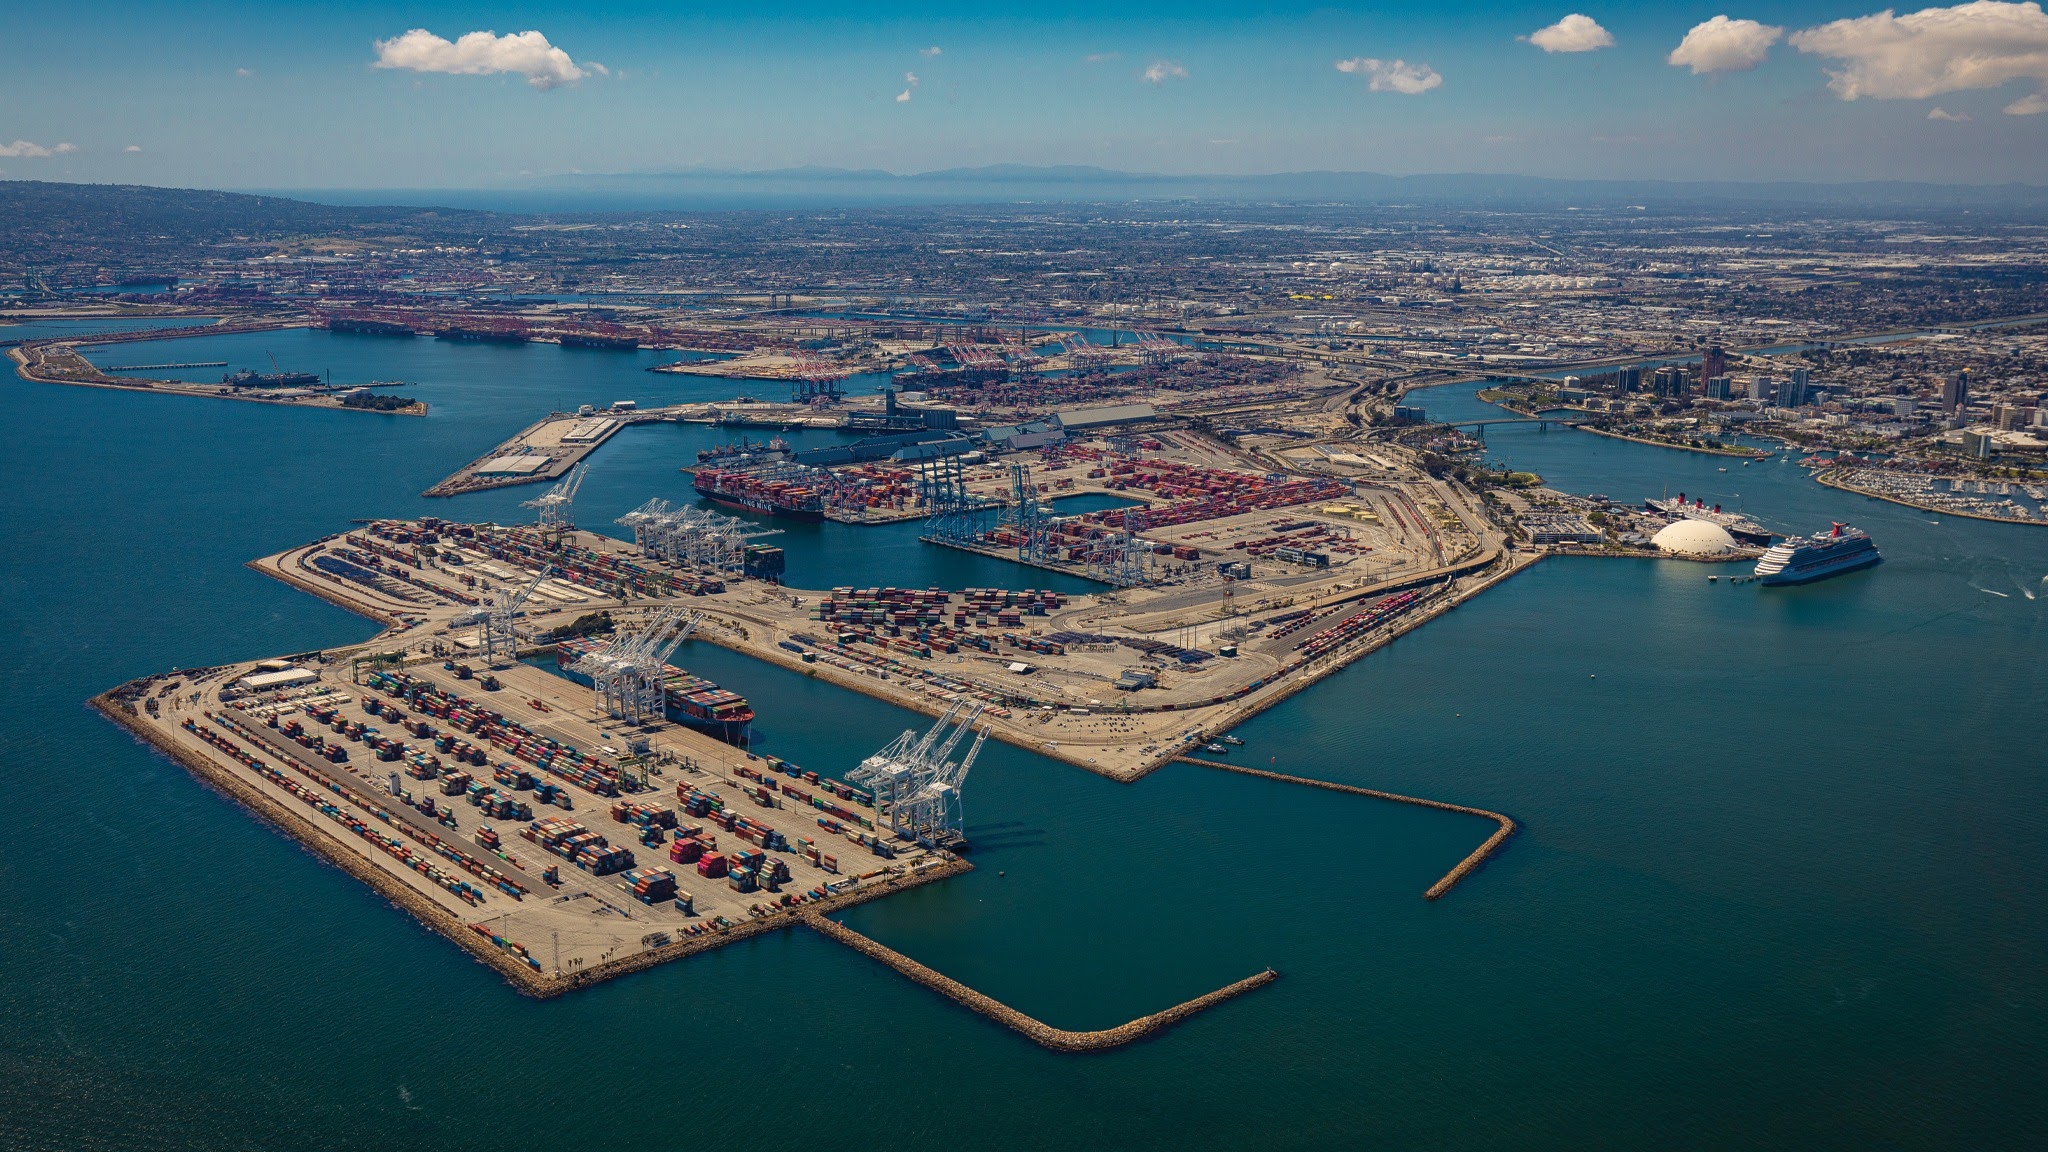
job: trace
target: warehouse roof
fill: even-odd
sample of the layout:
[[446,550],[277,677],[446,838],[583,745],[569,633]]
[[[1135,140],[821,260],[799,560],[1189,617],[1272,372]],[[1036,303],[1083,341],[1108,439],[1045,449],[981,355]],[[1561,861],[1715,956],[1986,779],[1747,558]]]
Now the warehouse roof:
[[242,683],[251,690],[262,691],[309,682],[318,679],[317,674],[306,669],[289,669],[285,670],[253,674],[243,678]]
[[500,456],[487,461],[476,469],[478,475],[525,475],[545,469],[551,461],[551,457],[544,455],[525,454]]
[[1158,413],[1151,404],[1126,404],[1064,410],[1056,413],[1054,419],[1064,428],[1092,427],[1157,419]]

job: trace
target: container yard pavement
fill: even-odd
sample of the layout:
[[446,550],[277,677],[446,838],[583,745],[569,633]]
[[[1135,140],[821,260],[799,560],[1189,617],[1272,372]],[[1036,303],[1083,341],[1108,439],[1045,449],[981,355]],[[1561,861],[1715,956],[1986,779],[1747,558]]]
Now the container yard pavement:
[[[984,720],[996,737],[1116,779],[1133,780],[1534,561],[1536,554],[1508,552],[1482,523],[1455,540],[1458,551],[1439,562],[1450,529],[1429,529],[1404,492],[1385,495],[1386,519],[1362,530],[1390,560],[1373,567],[1359,557],[1289,577],[1264,561],[1247,581],[1201,579],[1175,586],[1121,590],[1005,608],[976,591],[800,590],[703,572],[640,555],[633,545],[580,531],[568,538],[579,552],[699,590],[697,595],[648,595],[593,575],[583,584],[551,583],[557,598],[528,600],[519,623],[528,647],[545,631],[604,608],[628,623],[644,610],[669,602],[706,613],[698,637],[932,715],[966,695],[992,704]],[[253,562],[256,568],[345,607],[403,627],[402,646],[413,653],[463,650],[475,628],[455,621],[489,594],[501,594],[538,574],[533,559],[550,548],[528,529],[382,523]],[[1232,539],[1271,539],[1271,521],[1315,519],[1287,510],[1254,512],[1203,523],[1213,555],[1241,556]],[[451,533],[437,556],[394,542],[421,534]],[[1153,686],[1130,691],[1117,685],[1129,673],[1149,678]],[[1439,514],[1463,527],[1450,502]]]
[[[102,709],[149,741],[473,951],[479,944],[516,962],[498,965],[530,991],[548,992],[556,981],[639,956],[670,959],[727,941],[754,923],[790,923],[789,907],[831,908],[856,893],[951,875],[960,863],[907,844],[886,859],[819,828],[817,811],[776,792],[770,808],[740,799],[747,753],[674,724],[654,729],[654,787],[618,799],[679,809],[676,784],[718,794],[738,813],[782,833],[792,846],[802,837],[818,843],[829,870],[788,849],[768,852],[790,872],[779,893],[742,892],[669,857],[668,845],[643,846],[640,827],[612,817],[614,799],[521,765],[568,796],[571,809],[540,804],[530,790],[499,789],[531,806],[533,819],[564,818],[628,847],[638,868],[667,868],[692,906],[686,913],[669,897],[651,904],[636,900],[621,873],[595,875],[519,836],[528,820],[497,817],[442,791],[442,779],[416,779],[404,772],[404,761],[382,761],[365,742],[346,741],[307,709],[335,709],[336,721],[365,722],[422,750],[426,742],[363,710],[364,700],[392,698],[352,682],[350,662],[338,659],[312,666],[318,677],[280,693],[249,695],[234,690],[249,666],[139,682],[98,701]],[[618,733],[588,718],[588,690],[528,666],[500,670],[504,687],[491,694],[429,662],[405,672],[451,694],[463,693],[534,731],[586,749],[600,749]],[[721,856],[754,847],[703,819],[680,818]],[[348,756],[338,764],[296,742],[282,730],[295,721]],[[492,769],[456,763],[442,777],[459,769],[490,785]],[[408,722],[441,723],[400,704]],[[432,801],[440,820],[423,814],[408,802]],[[497,850],[479,842],[484,828],[498,833]],[[491,764],[521,762],[492,748]],[[551,886],[542,875],[552,868],[562,883]]]

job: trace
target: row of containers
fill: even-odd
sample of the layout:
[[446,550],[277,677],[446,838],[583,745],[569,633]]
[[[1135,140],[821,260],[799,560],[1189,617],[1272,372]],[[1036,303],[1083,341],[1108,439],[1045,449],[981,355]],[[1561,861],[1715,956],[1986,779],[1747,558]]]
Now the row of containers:
[[1416,604],[1423,597],[1420,591],[1408,591],[1382,599],[1369,608],[1315,634],[1302,644],[1300,650],[1304,657],[1312,658],[1339,646],[1386,622]]
[[1088,513],[1074,521],[1062,522],[1060,528],[1080,522],[1136,531],[1222,518],[1243,513],[1331,501],[1353,495],[1351,486],[1342,480],[1294,477],[1283,474],[1255,474],[1205,468],[1165,461],[1143,463],[1121,462],[1112,465],[1106,487],[1112,490],[1145,489],[1172,502],[1138,509],[1111,509]]
[[[356,533],[350,533],[343,538],[352,547],[331,550],[347,562],[375,571],[377,575],[419,588],[434,595],[472,606],[481,602],[479,597],[446,585],[420,574],[421,565],[417,555],[384,545]],[[474,576],[464,574],[461,579],[465,587],[473,589],[477,582]],[[397,561],[397,566],[384,564],[385,558]]]
[[[351,544],[371,549],[414,570],[422,567],[418,550],[447,541],[536,572],[552,566],[561,580],[607,598],[628,592],[644,596],[706,595],[725,591],[724,581],[714,576],[659,571],[618,556],[571,544],[546,540],[534,529],[462,524],[428,516],[415,523],[379,520],[344,538]],[[464,574],[465,586],[475,587],[475,577]]]
[[[857,672],[855,665],[924,685],[929,690],[945,694],[942,699],[970,696],[988,703],[988,716],[1007,719],[1012,713],[1004,705],[1015,701],[1016,697],[991,693],[970,682],[949,676],[930,667],[905,662],[879,651],[864,651],[858,647],[840,643],[837,636],[822,639],[799,633],[779,646],[796,653],[807,663],[814,663],[821,654],[827,664]],[[805,645],[817,651],[806,650]]]
[[[426,680],[401,671],[378,670],[368,674],[368,687],[404,701],[413,709],[446,722],[454,732],[478,737],[494,749],[530,763],[542,772],[604,797],[619,796],[620,784],[616,768],[570,745],[540,734],[468,698],[450,693]],[[444,733],[430,730],[436,740]]]
[[949,614],[953,628],[964,630],[972,626],[1021,627],[1025,616],[1043,616],[1067,605],[1066,596],[1047,590],[1025,590],[969,589],[960,594],[964,602],[955,607],[951,602],[954,594],[936,588],[923,590],[840,587],[819,601],[810,614],[818,622],[883,626],[932,626],[944,624]]
[[[287,757],[285,763],[307,781],[319,787],[316,791],[240,747],[215,730],[188,718],[184,723],[185,729],[231,757],[243,766],[292,795],[471,906],[482,903],[484,890],[448,873],[408,845],[333,803],[329,796],[340,797],[433,854],[460,867],[496,889],[519,900],[526,890],[479,860],[453,847],[430,832],[393,818],[391,814],[323,773]],[[210,723],[254,745],[260,738],[234,719],[209,712],[202,713]]]
[[310,557],[312,566],[330,578],[357,585],[381,596],[416,603],[423,603],[423,598],[401,588],[394,588],[387,582],[392,580],[422,588],[428,592],[453,598],[459,594],[450,589],[442,589],[433,582],[411,576],[399,569],[385,567],[376,559],[348,549],[340,549],[338,555],[322,553]]

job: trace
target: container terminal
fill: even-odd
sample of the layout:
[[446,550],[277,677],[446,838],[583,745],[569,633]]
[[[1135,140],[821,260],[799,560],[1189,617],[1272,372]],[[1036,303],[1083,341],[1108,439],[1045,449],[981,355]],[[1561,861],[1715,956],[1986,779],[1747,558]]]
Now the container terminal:
[[[253,568],[388,626],[366,645],[146,678],[96,699],[106,714],[536,995],[551,995],[776,929],[814,929],[1049,1047],[1080,1052],[1121,1044],[1272,981],[1271,970],[1101,1033],[1072,1033],[1045,1025],[861,936],[829,912],[969,869],[963,787],[985,740],[996,737],[1126,783],[1174,760],[1232,770],[1229,727],[1534,561],[1457,487],[1378,461],[1262,473],[1201,437],[1163,428],[1143,437],[1077,438],[1000,455],[847,466],[851,492],[882,505],[902,496],[926,518],[925,540],[1093,577],[1103,591],[1074,595],[1035,589],[798,588],[774,539],[776,521],[652,499],[618,519],[615,536],[577,528],[572,515],[585,464],[527,503],[536,522],[511,526],[441,519],[375,520],[251,563]],[[857,764],[799,765],[749,750],[756,704],[690,671],[676,651],[693,636],[936,716]],[[1348,787],[1334,790],[1490,818],[1498,828],[1425,896],[1440,898],[1508,838],[1514,822],[1486,810]],[[550,443],[595,441],[622,425],[617,416],[580,415]],[[1068,495],[1114,505],[1061,516]]]

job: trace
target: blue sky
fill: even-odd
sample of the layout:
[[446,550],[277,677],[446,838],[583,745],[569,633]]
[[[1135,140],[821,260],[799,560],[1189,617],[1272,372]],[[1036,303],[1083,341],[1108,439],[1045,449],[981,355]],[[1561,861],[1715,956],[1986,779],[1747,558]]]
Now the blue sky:
[[[2047,181],[2048,99],[2048,20],[2034,4],[1988,4],[1938,12],[1922,24],[1855,25],[1795,48],[1803,31],[1881,11],[1865,0],[1832,3],[1551,5],[1082,4],[1056,0],[1029,5],[891,4],[759,4],[717,8],[659,4],[200,4],[10,5],[0,17],[0,174],[9,177],[263,188],[434,188],[499,186],[567,172],[619,172],[687,166],[757,169],[811,164],[909,171],[991,163],[1092,164],[1137,171],[1243,173],[1325,169],[1402,173],[1486,171],[1565,176],[1843,180]],[[1704,73],[1667,62],[1690,28],[1722,15],[1780,30],[1755,68],[1715,55]],[[379,51],[413,28],[452,42],[467,33],[539,31],[558,62],[430,41]],[[1594,51],[1546,52],[1524,38],[1574,12],[1590,18],[1614,43]],[[450,74],[510,62],[526,71]]]

